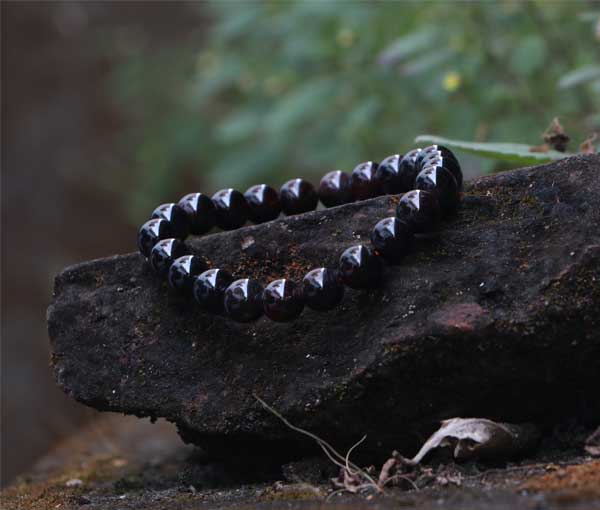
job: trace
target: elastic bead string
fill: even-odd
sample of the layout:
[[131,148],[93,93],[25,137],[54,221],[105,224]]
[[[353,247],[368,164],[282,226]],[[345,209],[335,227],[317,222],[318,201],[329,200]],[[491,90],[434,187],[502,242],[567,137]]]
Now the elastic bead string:
[[[369,161],[357,165],[350,175],[338,169],[328,173],[322,178],[317,190],[308,181],[298,178],[286,182],[279,191],[265,184],[252,186],[243,194],[232,188],[220,190],[211,197],[198,193],[187,194],[177,203],[159,205],[138,232],[138,247],[156,273],[167,280],[170,287],[184,294],[191,295],[204,310],[216,314],[224,313],[238,322],[254,321],[264,314],[276,322],[287,322],[299,317],[305,306],[318,311],[331,310],[343,300],[345,286],[355,289],[369,289],[381,285],[384,263],[397,264],[411,250],[415,234],[428,233],[435,229],[444,214],[452,214],[458,206],[463,179],[459,162],[450,150],[440,145],[415,149],[403,155],[395,154],[378,163]],[[234,230],[249,221],[257,224],[276,219],[280,214],[295,215],[314,210],[320,201],[325,207],[333,207],[354,201],[367,199],[384,194],[402,194],[397,206],[395,216],[378,220],[371,233],[371,246],[360,244],[349,247],[341,254],[337,268],[317,268],[308,272],[299,284],[287,279],[276,279],[263,288],[256,280],[249,278],[236,279],[223,268],[208,269],[203,259],[191,253],[184,241],[188,235],[203,235],[216,226],[224,230]]]

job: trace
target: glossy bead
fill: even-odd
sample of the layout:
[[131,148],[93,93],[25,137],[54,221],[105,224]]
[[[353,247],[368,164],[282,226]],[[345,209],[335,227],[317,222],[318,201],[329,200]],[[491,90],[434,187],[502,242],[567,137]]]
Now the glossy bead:
[[207,196],[201,193],[191,193],[183,197],[177,204],[187,213],[190,223],[191,233],[195,235],[201,235],[211,230],[216,224],[216,209],[212,200]]
[[151,219],[142,225],[138,232],[137,242],[140,253],[146,257],[149,257],[152,249],[158,241],[173,237],[174,233],[170,223],[166,220],[162,219]]
[[432,166],[434,167],[427,167],[419,173],[415,181],[415,188],[421,190],[433,192],[436,196],[443,212],[450,213],[456,210],[459,200],[459,195],[457,183],[455,179],[449,171],[442,167]]
[[224,296],[224,307],[227,314],[233,319],[239,322],[248,322],[259,318],[263,312],[262,296],[263,292],[262,286],[255,280],[247,278],[234,281],[226,290]]
[[400,172],[400,162],[403,155],[395,154],[384,159],[379,165],[376,171],[375,177],[378,183],[380,191],[385,194],[397,194],[403,191],[403,184]]
[[396,215],[399,220],[409,225],[414,233],[425,233],[434,231],[441,218],[441,209],[437,197],[431,192],[420,190],[412,190],[401,197],[396,209]]
[[150,254],[149,261],[154,270],[161,276],[167,276],[170,268],[174,261],[180,257],[189,254],[189,251],[184,242],[174,238],[160,240],[153,248]]
[[414,238],[411,228],[405,223],[400,221],[395,217],[390,217],[381,220],[376,224],[371,233],[371,241],[375,249],[389,262],[393,263],[397,262],[410,251],[413,244]]
[[414,184],[416,176],[418,175],[419,169],[416,162],[418,157],[421,152],[421,149],[417,148],[405,154],[401,160],[399,170],[401,182],[401,192],[405,192],[414,189]]
[[190,222],[187,214],[181,207],[173,203],[159,205],[152,213],[152,218],[157,218],[164,219],[170,222],[173,232],[174,237],[184,240],[190,234]]
[[178,291],[191,294],[195,278],[200,274],[207,269],[206,263],[199,257],[194,255],[185,255],[176,259],[169,268],[168,277],[168,282],[170,287]]
[[216,268],[205,271],[195,278],[193,285],[193,294],[195,299],[202,308],[212,313],[222,313],[224,308],[223,301],[225,291],[234,280],[230,273],[223,269]]
[[343,282],[348,286],[355,289],[363,289],[376,287],[380,284],[383,268],[381,258],[364,245],[356,245],[345,250],[342,254],[339,261],[340,273]]
[[248,218],[248,205],[244,196],[241,192],[231,188],[218,191],[211,197],[216,209],[216,222],[219,227],[224,230],[231,230],[236,229],[244,225]]
[[244,194],[248,207],[248,215],[250,220],[255,223],[261,223],[273,220],[277,218],[281,211],[281,206],[278,192],[273,188],[264,184],[261,184],[250,187]]
[[309,271],[305,276],[302,283],[305,302],[307,306],[314,310],[321,311],[326,311],[332,309],[342,300],[344,293],[344,287],[339,276],[339,273],[335,270],[324,268],[320,268]]
[[280,199],[283,212],[287,215],[294,215],[314,210],[318,203],[318,195],[312,184],[302,179],[298,178],[287,182],[280,188]]
[[378,165],[378,164],[372,161],[367,161],[356,166],[352,172],[352,193],[355,200],[365,200],[379,195],[380,191],[379,184],[375,177]]
[[301,286],[296,285],[293,281],[286,279],[278,279],[268,284],[263,293],[263,306],[265,315],[275,322],[286,322],[294,320],[301,314],[304,307],[304,300]]
[[352,187],[350,175],[345,172],[339,170],[335,170],[324,175],[320,182],[318,191],[319,199],[324,206],[331,207],[341,205],[352,201]]
[[457,184],[459,191],[462,189],[463,179],[462,171],[458,162],[454,159],[441,156],[437,155],[431,155],[422,160],[422,168],[429,166],[439,166],[443,167],[449,171],[453,176],[457,182]]

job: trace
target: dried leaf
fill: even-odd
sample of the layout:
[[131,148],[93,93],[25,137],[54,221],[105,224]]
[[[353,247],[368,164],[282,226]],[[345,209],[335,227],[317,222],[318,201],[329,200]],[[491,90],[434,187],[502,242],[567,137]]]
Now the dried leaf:
[[580,144],[580,152],[584,154],[596,154],[597,151],[594,142],[598,138],[598,134],[594,132],[585,140]]
[[432,450],[441,447],[449,446],[453,447],[454,459],[461,460],[472,458],[484,458],[498,460],[511,458],[531,448],[537,441],[539,434],[536,427],[530,424],[517,425],[495,422],[487,419],[477,418],[453,418],[442,422],[442,426],[429,438],[411,462],[418,463]]
[[565,132],[557,117],[555,117],[550,124],[542,136],[544,142],[557,151],[561,152],[565,152],[570,138]]

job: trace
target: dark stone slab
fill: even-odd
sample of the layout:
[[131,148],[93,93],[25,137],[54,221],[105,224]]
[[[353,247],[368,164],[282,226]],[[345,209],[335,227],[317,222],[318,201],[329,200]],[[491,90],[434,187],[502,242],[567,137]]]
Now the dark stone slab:
[[[246,326],[203,313],[190,301],[174,295],[158,280],[139,254],[115,256],[67,268],[56,279],[54,300],[47,313],[54,369],[59,385],[73,398],[94,408],[144,416],[164,417],[177,424],[183,438],[222,454],[264,452],[288,457],[306,451],[307,442],[264,410],[252,396],[254,392],[297,425],[314,431],[343,449],[367,432],[366,452],[416,447],[433,429],[437,420],[455,416],[483,416],[501,421],[551,423],[569,414],[591,419],[600,418],[600,170],[600,156],[578,156],[552,164],[483,177],[467,183],[462,207],[456,217],[445,222],[439,234],[419,240],[414,253],[398,266],[387,269],[384,289],[369,293],[348,290],[341,307],[324,315],[308,310],[293,324],[276,324],[264,318]],[[309,268],[334,264],[345,247],[367,239],[377,220],[393,215],[397,197],[382,197],[197,239],[191,245],[213,265],[266,282],[275,277],[300,278]]]

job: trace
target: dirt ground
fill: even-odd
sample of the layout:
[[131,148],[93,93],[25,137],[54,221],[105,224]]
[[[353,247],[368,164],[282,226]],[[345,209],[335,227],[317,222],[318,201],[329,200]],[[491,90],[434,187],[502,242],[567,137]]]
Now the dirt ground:
[[334,472],[323,458],[293,463],[278,471],[263,470],[256,466],[227,465],[207,459],[195,449],[182,443],[170,424],[114,415],[106,415],[93,422],[79,434],[62,443],[39,462],[29,475],[20,478],[2,493],[2,507],[8,510],[51,509],[156,509],[229,508],[352,509],[433,508],[446,510],[458,508],[487,509],[513,508],[520,509],[600,509],[600,460],[585,454],[573,437],[582,435],[570,431],[543,443],[534,456],[516,463],[492,466],[474,463],[458,464],[448,460],[427,465],[427,470],[431,475],[417,480],[417,490],[409,485],[393,488],[381,494],[350,495],[335,491],[327,478]]

